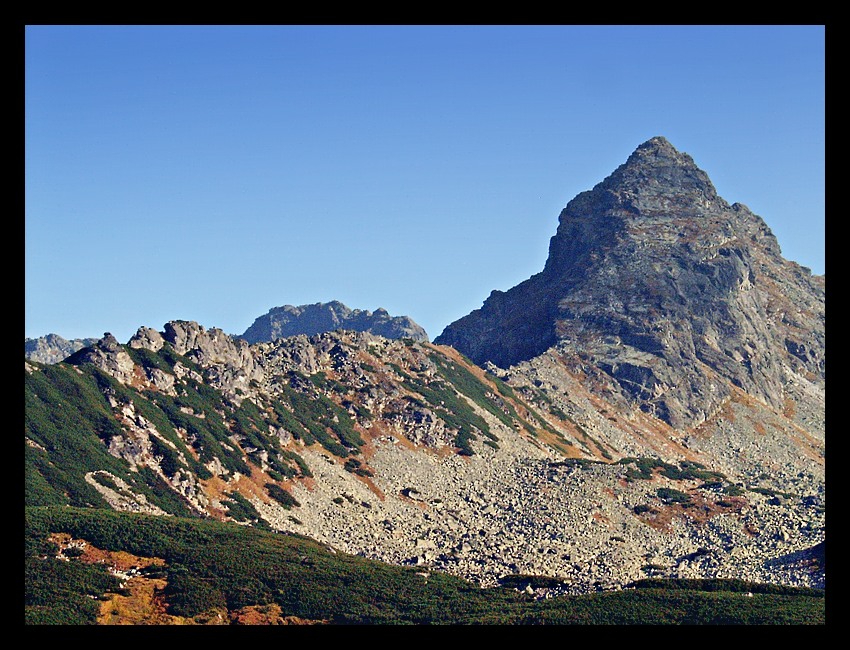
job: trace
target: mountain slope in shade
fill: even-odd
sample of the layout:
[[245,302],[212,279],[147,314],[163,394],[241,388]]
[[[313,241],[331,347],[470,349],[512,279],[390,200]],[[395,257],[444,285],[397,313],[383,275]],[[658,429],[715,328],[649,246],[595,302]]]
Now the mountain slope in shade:
[[480,365],[489,362],[504,369],[553,351],[568,370],[592,374],[604,395],[633,405],[678,429],[698,425],[716,414],[737,388],[781,411],[802,396],[814,393],[821,399],[825,384],[825,278],[783,258],[776,239],[763,220],[741,203],[727,204],[689,155],[678,152],[664,137],[655,137],[639,146],[624,164],[591,190],[579,194],[563,209],[544,270],[506,292],[493,291],[482,307],[448,326],[434,342],[453,346]]
[[360,332],[368,332],[390,339],[409,338],[418,341],[428,341],[428,336],[424,329],[407,316],[392,316],[383,308],[372,311],[350,308],[338,301],[297,306],[288,305],[273,308],[266,314],[256,319],[241,337],[249,343],[274,340],[279,338],[301,334],[309,336],[342,329]]

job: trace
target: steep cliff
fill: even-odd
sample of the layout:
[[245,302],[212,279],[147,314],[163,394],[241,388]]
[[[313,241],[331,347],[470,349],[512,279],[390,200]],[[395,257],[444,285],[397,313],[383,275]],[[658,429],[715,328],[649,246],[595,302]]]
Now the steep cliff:
[[778,243],[764,221],[740,203],[729,204],[717,194],[707,175],[661,136],[641,144],[624,164],[591,190],[578,195],[563,209],[544,270],[506,292],[494,291],[479,309],[449,325],[434,342],[455,347],[479,364],[490,362],[505,369],[553,349],[567,368],[598,374],[598,380],[640,409],[679,429],[700,424],[717,411],[737,387],[777,409],[785,408],[787,399],[797,400],[798,391],[786,389],[791,383],[822,392],[825,380],[825,278],[782,258]]

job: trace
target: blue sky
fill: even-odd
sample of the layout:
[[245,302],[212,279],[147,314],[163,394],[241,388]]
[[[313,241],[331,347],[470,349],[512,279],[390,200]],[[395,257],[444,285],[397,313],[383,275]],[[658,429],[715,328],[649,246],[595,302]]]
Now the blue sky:
[[643,141],[660,134],[707,172],[723,199],[744,203],[764,219],[777,237],[786,258],[825,273],[825,30],[823,26],[317,26],[27,26],[25,34],[25,336],[35,337],[54,332],[66,338],[98,337],[108,330],[124,343],[143,325],[161,330],[166,321],[185,318],[238,335],[272,307],[339,300],[351,307],[412,316],[434,339],[446,325],[479,307],[493,289],[507,290],[543,268],[560,211],[573,197],[607,177]]

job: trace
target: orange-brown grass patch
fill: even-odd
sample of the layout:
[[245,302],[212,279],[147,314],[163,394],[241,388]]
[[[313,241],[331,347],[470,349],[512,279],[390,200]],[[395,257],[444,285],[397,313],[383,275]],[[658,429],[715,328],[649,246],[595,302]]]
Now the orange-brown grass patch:
[[686,520],[699,525],[703,524],[715,516],[726,514],[738,514],[747,504],[746,500],[740,497],[728,497],[715,500],[713,496],[708,498],[696,492],[689,492],[691,503],[687,505],[677,503],[673,504],[667,504],[652,502],[650,511],[635,515],[639,520],[655,529],[666,532],[672,532],[672,521],[677,518]]
[[[218,476],[214,476],[201,482],[204,484],[204,494],[212,501],[220,501],[226,497],[226,493],[231,491],[229,483]],[[206,509],[212,517],[218,520],[224,520],[226,515],[225,511],[209,505]]]
[[201,616],[189,618],[167,614],[167,604],[164,597],[166,580],[141,577],[132,577],[126,581],[124,587],[128,594],[107,594],[108,599],[101,603],[97,623],[101,625],[184,625],[207,624],[227,624],[226,612],[211,612]]
[[542,429],[537,431],[537,438],[545,444],[558,450],[565,458],[577,458],[584,457],[584,455],[577,447],[566,444],[564,441],[547,431]]
[[138,389],[142,389],[150,387],[153,390],[159,390],[150,384],[145,375],[144,371],[140,365],[134,364],[133,370],[131,374],[131,378],[129,384],[132,387]]
[[268,605],[251,606],[247,606],[237,610],[231,611],[229,615],[230,622],[234,625],[305,625],[328,624],[327,620],[315,620],[305,619],[293,616],[284,616],[279,605],[275,604],[266,604]]
[[796,405],[794,401],[789,398],[784,399],[783,411],[783,415],[789,419],[793,418],[796,413]]
[[370,490],[380,501],[384,501],[386,497],[384,493],[375,484],[370,477],[358,475],[355,476],[362,482],[367,485]]
[[105,564],[118,570],[125,571],[134,568],[144,568],[150,566],[162,566],[166,563],[160,558],[147,558],[133,555],[124,551],[107,551],[99,549],[83,540],[76,540],[66,533],[55,533],[48,537],[49,541],[55,543],[61,552],[70,547],[76,547],[82,549],[82,554],[76,559],[88,564]]
[[734,408],[732,405],[734,399],[725,401],[721,408],[720,414],[722,418],[726,419],[729,423],[735,423],[736,419],[736,416]]
[[[133,569],[143,569],[150,566],[165,566],[165,561],[161,558],[153,558],[137,556],[124,551],[107,551],[96,547],[83,540],[76,540],[66,533],[56,533],[49,536],[49,540],[55,543],[63,551],[71,546],[81,550],[81,554],[70,561],[103,565],[122,580],[124,593],[106,593],[96,620],[99,625],[149,625],[194,624],[211,621],[178,617],[167,614],[167,606],[163,594],[166,583],[165,579],[126,574]],[[227,622],[220,615],[219,622]]]
[[606,524],[606,525],[610,523],[610,519],[606,516],[599,512],[593,512],[591,516],[597,522],[601,524]]

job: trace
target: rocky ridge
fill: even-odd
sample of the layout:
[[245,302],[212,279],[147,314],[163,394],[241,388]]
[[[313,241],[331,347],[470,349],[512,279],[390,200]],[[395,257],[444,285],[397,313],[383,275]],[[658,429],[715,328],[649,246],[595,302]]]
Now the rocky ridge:
[[55,333],[51,333],[45,336],[36,338],[25,338],[25,358],[42,363],[57,363],[84,347],[90,346],[97,342],[96,338],[73,339],[67,340]]
[[[76,364],[92,363],[127,385],[179,395],[185,377],[195,378],[234,398],[264,407],[287,386],[321,387],[318,394],[347,409],[365,443],[356,457],[361,473],[352,472],[345,460],[318,444],[305,444],[285,428],[270,428],[284,447],[300,455],[311,474],[283,482],[299,506],[284,508],[261,490],[269,478],[267,462],[261,462],[247,474],[228,471],[220,461],[209,463],[215,480],[201,480],[184,470],[167,477],[150,445],[157,428],[129,405],[111,402],[127,433],[109,442],[110,452],[138,467],[152,467],[203,514],[221,517],[224,494],[235,489],[244,495],[273,529],[307,535],[343,551],[385,561],[450,572],[489,587],[509,574],[555,576],[563,582],[537,594],[578,593],[617,588],[644,576],[727,577],[806,586],[823,586],[823,571],[800,563],[824,539],[823,445],[800,432],[796,425],[742,392],[719,416],[683,437],[673,428],[642,413],[628,414],[594,406],[595,395],[559,364],[537,359],[528,371],[514,375],[500,370],[512,393],[499,393],[494,382],[491,393],[518,415],[511,426],[471,399],[467,402],[487,424],[495,442],[482,436],[472,442],[472,455],[458,454],[453,431],[412,387],[438,378],[449,362],[489,380],[450,348],[347,331],[293,337],[252,345],[190,322],[174,321],[160,333],[142,327],[126,348],[156,351],[172,348],[188,360],[174,365],[172,373],[133,362],[128,351],[108,336],[70,360]],[[724,487],[739,486],[732,494],[705,478],[664,476],[662,464],[637,479],[630,457],[675,464],[691,462],[722,473]],[[158,512],[149,502],[97,486],[116,509]],[[517,378],[556,381],[559,386],[571,381],[567,397],[553,401],[532,382],[523,385]],[[662,489],[688,495],[688,506],[667,498]],[[237,435],[231,439],[248,455],[252,449]]]
[[297,306],[287,305],[273,308],[267,313],[257,318],[241,337],[250,343],[254,343],[302,334],[309,336],[340,329],[371,333],[391,339],[409,338],[418,341],[428,341],[428,336],[424,329],[407,316],[391,316],[383,307],[372,312],[367,310],[351,309],[337,300],[332,302]]

